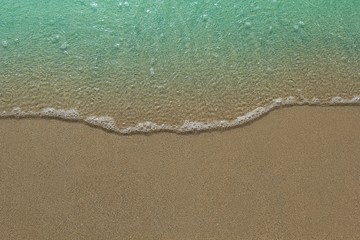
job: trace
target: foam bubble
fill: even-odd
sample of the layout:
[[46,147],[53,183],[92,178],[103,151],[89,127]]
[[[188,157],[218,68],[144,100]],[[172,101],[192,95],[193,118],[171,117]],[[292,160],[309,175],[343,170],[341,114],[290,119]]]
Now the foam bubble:
[[321,103],[321,101],[319,99],[314,97],[315,98],[311,98],[313,99],[308,103],[311,105],[320,105]]
[[149,70],[149,72],[150,76],[154,76],[155,75],[155,71],[153,67],[152,66]]
[[360,103],[360,96],[355,96],[351,99],[345,99],[341,97],[337,96],[335,97],[333,97],[330,102],[330,105],[343,105],[356,104],[356,105]]
[[92,117],[87,117],[84,121],[92,125],[98,126],[111,131],[119,132],[119,131],[118,127],[117,127],[114,119],[108,116],[99,116],[101,117],[95,116],[90,116]]
[[278,98],[273,100],[271,105],[274,107],[278,107],[282,105],[283,103],[283,99],[282,98]]
[[148,121],[140,123],[139,123],[135,126],[131,127],[127,127],[127,128],[120,131],[120,132],[124,134],[128,134],[138,132],[142,132],[146,133],[151,132],[162,130],[169,130],[174,131],[175,129],[171,126],[164,124],[159,125],[155,123]]
[[343,104],[344,103],[344,99],[340,97],[336,96],[337,97],[333,97],[330,101],[330,104],[333,105]]
[[209,128],[209,124],[207,124],[199,122],[194,122],[186,120],[182,126],[178,129],[181,132],[193,132],[201,130],[207,130]]
[[356,104],[360,104],[360,96],[354,96],[351,100],[350,99],[351,103]]
[[58,118],[70,120],[76,120],[80,119],[80,115],[75,109],[63,110],[62,109],[58,110],[53,108],[44,108],[39,112],[40,116],[45,117]]
[[121,1],[118,5],[121,7],[122,6],[128,7],[129,5],[130,4],[126,1],[122,3]]
[[291,96],[290,96],[288,97],[287,97],[283,103],[285,105],[292,105],[296,104],[296,100],[295,97]]
[[245,26],[248,30],[249,29],[252,27],[252,23],[247,21],[246,23],[245,21]]
[[54,44],[59,42],[60,41],[60,37],[62,37],[58,34],[54,34],[56,35],[52,35],[49,39],[51,42],[52,43]]
[[60,46],[60,49],[64,51],[68,48],[68,44],[66,42],[64,43]]
[[27,114],[23,111],[22,110],[20,107],[16,107],[12,109],[11,114],[12,116],[19,117],[25,117],[26,115]]
[[2,45],[5,49],[8,45],[8,42],[5,40],[3,42],[2,40]]
[[237,117],[237,118],[234,122],[233,126],[241,125],[249,122],[263,115],[269,111],[269,109],[271,109],[274,107],[270,107],[270,106],[266,108],[264,107],[260,107],[252,111],[247,113],[244,115]]
[[269,33],[272,33],[273,31],[273,26],[269,26],[268,31],[269,29]]

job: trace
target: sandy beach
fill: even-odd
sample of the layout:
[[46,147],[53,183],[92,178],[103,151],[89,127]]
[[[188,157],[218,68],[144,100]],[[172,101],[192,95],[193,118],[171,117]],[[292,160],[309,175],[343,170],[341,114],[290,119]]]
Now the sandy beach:
[[279,109],[245,126],[225,131],[214,131],[197,134],[179,135],[172,133],[124,136],[114,134],[76,122],[38,119],[0,119],[0,225],[1,239],[256,239],[360,239],[360,108],[356,106],[340,107],[308,107],[304,106]]

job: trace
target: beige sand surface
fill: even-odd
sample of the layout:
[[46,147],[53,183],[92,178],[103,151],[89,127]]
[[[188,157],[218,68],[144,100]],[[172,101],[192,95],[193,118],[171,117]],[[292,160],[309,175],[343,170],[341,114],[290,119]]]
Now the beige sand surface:
[[0,119],[0,239],[7,239],[360,239],[360,107],[294,107],[274,111],[261,119],[243,127],[230,130],[189,135],[179,135],[168,133],[149,135],[119,136],[83,124],[53,120],[28,119],[22,120]]

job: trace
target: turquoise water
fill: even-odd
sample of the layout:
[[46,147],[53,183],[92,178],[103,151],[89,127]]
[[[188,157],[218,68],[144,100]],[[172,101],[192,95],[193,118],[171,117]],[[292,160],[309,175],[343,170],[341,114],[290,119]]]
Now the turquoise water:
[[2,2],[0,10],[0,113],[3,117],[16,116],[37,116],[66,118],[80,120],[120,132],[149,131],[164,128],[180,131],[239,125],[282,105],[313,104],[359,104],[360,91],[360,2],[355,0],[257,1],[159,1],[88,1],[84,0],[46,1],[19,0]]

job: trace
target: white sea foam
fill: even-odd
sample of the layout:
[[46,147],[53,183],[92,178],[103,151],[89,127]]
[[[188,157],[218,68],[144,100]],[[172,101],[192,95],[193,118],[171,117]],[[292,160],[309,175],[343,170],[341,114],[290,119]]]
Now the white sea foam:
[[18,118],[27,117],[31,117],[36,115],[36,113],[30,111],[28,112],[23,111],[21,108],[17,107],[13,108],[10,112],[3,111],[1,115],[1,117],[14,117]]
[[45,108],[39,111],[40,112],[28,111],[23,111],[20,107],[16,107],[12,109],[12,110],[8,112],[4,111],[0,113],[0,117],[21,117],[19,118],[26,117],[42,117],[57,118],[69,120],[80,120],[81,118],[79,113],[74,109],[65,110],[59,109],[59,110],[52,108]]
[[101,127],[108,130],[116,132],[120,132],[119,131],[118,127],[117,127],[114,119],[108,116],[91,116],[86,118],[85,117],[84,121],[89,124]]
[[284,106],[309,105],[322,105],[326,106],[337,105],[360,105],[360,96],[356,96],[351,99],[345,99],[338,97],[334,97],[331,101],[327,103],[323,103],[317,98],[313,98],[310,100],[303,98],[297,102],[295,97],[290,96],[286,99],[278,98],[273,100],[272,103],[264,107],[259,107],[231,121],[226,120],[214,121],[206,123],[202,122],[197,122],[186,120],[184,121],[183,125],[179,126],[159,125],[155,123],[149,122],[140,123],[133,127],[129,127],[124,130],[121,130],[121,133],[132,134],[130,133],[145,132],[150,132],[162,130],[169,130],[182,133],[189,132],[203,131],[216,129],[236,127],[245,124],[254,120],[277,108]]
[[333,97],[330,102],[330,105],[343,105],[356,104],[360,104],[360,96],[356,96],[351,99],[346,99],[339,97]]
[[175,125],[159,124],[148,121],[139,123],[134,126],[132,126],[120,129],[113,118],[109,116],[94,116],[84,117],[75,109],[69,109],[67,110],[51,108],[44,108],[38,112],[28,111],[24,111],[18,107],[13,108],[12,110],[7,112],[5,111],[0,112],[0,118],[14,117],[16,118],[31,117],[40,117],[55,118],[78,121],[82,121],[88,124],[106,129],[114,132],[123,134],[142,133],[146,133],[160,131],[169,131],[181,133],[201,131],[229,128],[239,126],[245,124],[254,120],[277,108],[284,106],[311,105],[331,106],[346,105],[360,105],[360,96],[355,96],[352,98],[346,99],[338,96],[334,97],[328,102],[322,102],[317,98],[313,98],[310,100],[302,97],[300,101],[296,101],[296,98],[290,96],[285,99],[279,98],[275,99],[268,105],[263,107],[259,107],[251,111],[232,120],[222,120],[207,122],[200,122],[185,120],[183,124],[179,126]]
[[39,113],[40,116],[45,117],[58,118],[70,120],[79,120],[80,118],[80,114],[74,109],[65,110],[59,109],[59,110],[52,108],[46,108],[42,110]]
[[142,132],[146,133],[151,132],[163,130],[167,130],[174,131],[175,129],[175,128],[169,125],[163,124],[159,125],[155,123],[147,121],[146,122],[140,123],[139,122],[136,126],[130,127],[123,129],[119,131],[124,134],[128,134],[138,132]]

